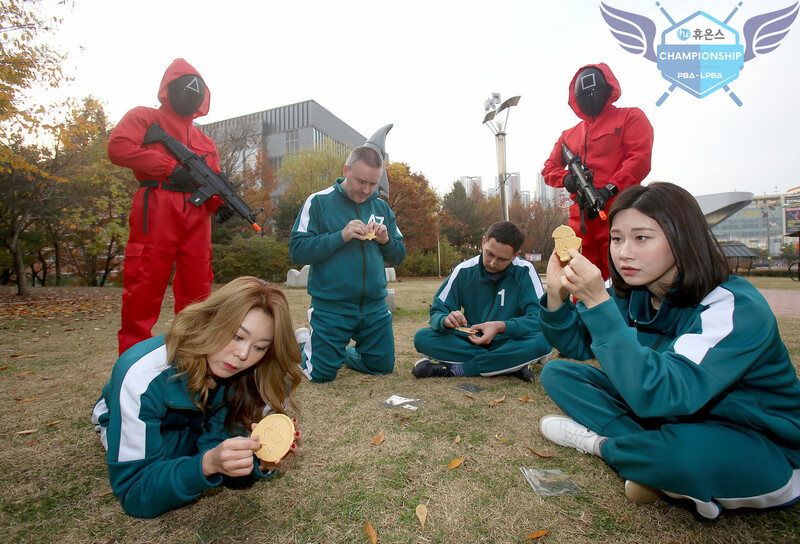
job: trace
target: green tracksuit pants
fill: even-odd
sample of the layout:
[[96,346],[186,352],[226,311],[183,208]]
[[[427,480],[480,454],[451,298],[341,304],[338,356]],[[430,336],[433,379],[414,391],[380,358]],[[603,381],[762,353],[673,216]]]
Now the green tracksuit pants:
[[470,342],[466,334],[459,331],[448,333],[441,333],[429,328],[424,328],[417,331],[414,337],[414,346],[419,353],[436,360],[449,363],[462,363],[465,376],[491,376],[513,372],[550,354],[552,349],[548,344],[541,333],[515,338],[499,334],[487,345],[477,345]]
[[[388,374],[393,372],[395,359],[392,316],[388,309],[361,316],[352,316],[336,314],[311,307],[308,311],[310,337],[301,350],[303,359],[300,367],[311,382],[326,382],[334,380],[342,364],[354,370],[369,374]],[[352,338],[355,342],[355,348],[347,346]]]
[[624,478],[661,490],[674,497],[691,499],[698,505],[712,501],[723,508],[769,508],[793,503],[800,495],[800,451],[780,446],[759,432],[721,420],[704,419],[698,414],[686,417],[656,418],[641,419],[635,415],[603,371],[588,365],[571,361],[553,360],[545,365],[541,374],[541,381],[551,399],[571,418],[608,439],[602,444],[602,458]]

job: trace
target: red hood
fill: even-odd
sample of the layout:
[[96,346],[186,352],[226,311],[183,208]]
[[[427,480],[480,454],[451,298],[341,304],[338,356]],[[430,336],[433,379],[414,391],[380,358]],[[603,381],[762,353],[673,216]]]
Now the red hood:
[[[165,72],[159,87],[158,96],[159,102],[167,109],[173,111],[169,103],[167,92],[167,84],[184,75],[191,74],[201,77],[197,70],[181,57],[174,60]],[[206,115],[210,108],[210,91],[206,82],[206,92],[202,103],[198,110],[190,117],[193,119]]]
[[606,80],[606,82],[612,89],[610,97],[607,106],[617,101],[621,95],[621,89],[618,81],[606,63],[600,63],[598,64],[591,64],[584,66],[577,70],[570,83],[568,104],[577,116],[583,120],[587,121],[591,120],[591,116],[588,116],[581,111],[577,104],[574,94],[575,81],[579,73],[586,68],[593,67],[600,69]]

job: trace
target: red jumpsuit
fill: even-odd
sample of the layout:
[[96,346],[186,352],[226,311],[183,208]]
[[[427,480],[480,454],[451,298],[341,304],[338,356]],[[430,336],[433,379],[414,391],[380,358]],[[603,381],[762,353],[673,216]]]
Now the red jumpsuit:
[[[568,104],[582,121],[575,126],[562,132],[543,168],[542,175],[546,184],[555,187],[563,187],[563,180],[568,172],[562,161],[562,142],[574,153],[580,156],[589,169],[594,171],[594,185],[599,189],[610,183],[616,186],[620,191],[630,186],[640,184],[650,171],[653,139],[653,129],[643,111],[638,108],[618,108],[612,105],[621,95],[619,83],[607,65],[602,63],[583,67],[578,70],[570,83]],[[585,220],[586,233],[580,233],[580,209],[574,201],[570,208],[569,226],[583,239],[582,253],[601,270],[604,278],[608,279],[608,224],[599,218]],[[606,82],[612,89],[610,97],[604,109],[593,119],[580,110],[573,92],[576,77],[583,69],[592,66],[600,69],[606,78]]]
[[133,345],[152,336],[151,329],[158,319],[164,295],[174,268],[173,288],[176,313],[192,302],[207,298],[213,276],[211,265],[211,215],[222,201],[216,196],[197,207],[187,202],[191,193],[175,190],[168,179],[178,163],[161,143],[142,145],[146,129],[156,122],[168,133],[205,158],[211,168],[219,172],[218,154],[213,140],[193,126],[193,119],[209,113],[210,93],[207,88],[199,109],[189,117],[181,117],[170,108],[166,84],[186,74],[200,74],[184,59],[176,59],[165,72],[158,93],[161,108],[137,107],[126,113],[111,133],[108,149],[109,160],[116,165],[132,169],[135,177],[142,185],[134,195],[129,220],[130,232],[124,258],[124,285],[121,324],[118,336],[120,354]]

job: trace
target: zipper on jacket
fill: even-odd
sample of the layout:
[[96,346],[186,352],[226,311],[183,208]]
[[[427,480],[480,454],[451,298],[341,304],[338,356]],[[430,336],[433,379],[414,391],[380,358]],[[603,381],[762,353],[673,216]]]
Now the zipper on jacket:
[[498,295],[497,288],[498,284],[497,280],[493,282],[494,285],[495,295],[492,300],[492,302],[484,319],[483,322],[487,322],[491,314],[493,309],[494,303]]
[[[362,291],[359,303],[359,314],[363,316],[363,302],[365,297],[366,291],[366,276],[367,268],[366,257],[366,253],[364,245],[365,243],[364,241],[360,241],[360,247],[362,255]],[[356,217],[358,220],[359,216],[358,204],[355,204]]]

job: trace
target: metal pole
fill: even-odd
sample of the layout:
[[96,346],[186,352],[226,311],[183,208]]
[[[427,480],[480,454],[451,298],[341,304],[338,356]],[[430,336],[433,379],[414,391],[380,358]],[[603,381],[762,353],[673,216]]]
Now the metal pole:
[[496,142],[498,166],[498,187],[500,194],[502,213],[502,217],[504,221],[509,221],[509,213],[506,189],[506,155],[505,138],[506,134],[498,124],[499,131],[496,135]]

